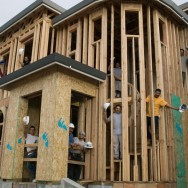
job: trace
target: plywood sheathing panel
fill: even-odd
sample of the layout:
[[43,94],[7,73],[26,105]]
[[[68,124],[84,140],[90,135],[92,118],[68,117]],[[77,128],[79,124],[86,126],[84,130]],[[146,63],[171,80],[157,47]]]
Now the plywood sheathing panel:
[[19,92],[15,92],[13,97],[10,98],[10,103],[7,114],[6,126],[5,131],[3,147],[3,156],[2,156],[4,160],[2,161],[1,172],[1,178],[7,179],[11,179],[13,178],[14,170],[14,163],[16,140],[17,123],[18,115],[18,108],[20,100],[19,99]]
[[[54,128],[57,124],[54,119],[55,113],[56,97],[55,99],[56,91],[56,81],[55,74],[54,74],[49,77],[48,81],[43,81],[42,92],[41,110],[40,127],[39,134],[38,153],[37,170],[36,179],[41,180],[45,180],[52,181],[52,175],[53,177],[52,168],[53,150],[54,136],[53,138]],[[46,139],[44,138],[45,136],[46,134]]]

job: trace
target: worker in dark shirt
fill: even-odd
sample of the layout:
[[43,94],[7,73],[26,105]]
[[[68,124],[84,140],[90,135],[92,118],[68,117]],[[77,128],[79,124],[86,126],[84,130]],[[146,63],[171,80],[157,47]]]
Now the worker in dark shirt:
[[30,60],[29,60],[28,56],[26,56],[24,57],[24,61],[22,63],[21,59],[21,55],[19,55],[19,62],[21,65],[23,67],[30,64]]

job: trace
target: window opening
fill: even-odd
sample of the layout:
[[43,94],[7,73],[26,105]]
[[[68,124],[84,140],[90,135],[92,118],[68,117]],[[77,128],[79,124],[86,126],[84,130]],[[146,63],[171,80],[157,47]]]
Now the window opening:
[[[25,144],[24,153],[24,160],[23,169],[22,180],[25,181],[32,181],[34,180],[36,175],[37,155],[38,144],[38,140],[40,125],[40,121],[41,105],[41,101],[42,97],[41,93],[39,93],[34,95],[33,95],[26,98],[28,102],[27,116],[29,116],[29,124],[26,128],[27,136]],[[27,144],[30,144],[30,146],[27,146]],[[33,130],[34,132],[34,133],[32,132]]]
[[77,35],[77,30],[73,31],[71,33],[71,51],[77,50],[76,49]]
[[33,40],[28,41],[30,42],[25,43],[25,49],[24,56],[26,57],[27,56],[31,62],[32,53],[33,41]]
[[7,75],[8,67],[9,57],[9,53],[3,56],[4,63],[3,70],[3,75]]
[[160,41],[163,42],[164,42],[164,32],[163,34],[164,21],[163,23],[160,19],[159,22],[159,27],[160,37]]
[[126,23],[125,22],[126,30],[126,34],[139,35],[139,17],[138,12],[126,11],[125,14],[125,19],[126,17],[125,21]]
[[97,41],[101,39],[102,37],[102,27],[101,29],[102,23],[102,19],[100,18],[94,21],[94,41]]

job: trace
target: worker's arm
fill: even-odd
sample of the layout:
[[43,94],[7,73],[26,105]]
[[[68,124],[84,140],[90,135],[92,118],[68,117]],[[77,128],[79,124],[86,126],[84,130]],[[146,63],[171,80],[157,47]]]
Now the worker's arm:
[[27,125],[24,124],[24,137],[27,138]]
[[24,64],[21,60],[21,54],[19,54],[19,63],[23,68]]
[[108,122],[106,111],[104,111],[103,114],[103,118],[106,123]]
[[121,81],[121,77],[115,76],[114,74],[115,79]]
[[167,103],[166,106],[167,107],[175,110],[179,110],[179,108],[175,107],[174,107],[171,105]]
[[108,69],[109,72],[111,72],[111,64],[109,64]]

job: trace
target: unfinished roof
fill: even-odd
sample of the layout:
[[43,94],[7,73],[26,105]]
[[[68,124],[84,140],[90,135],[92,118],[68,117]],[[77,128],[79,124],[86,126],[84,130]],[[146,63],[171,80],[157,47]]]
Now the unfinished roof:
[[59,24],[60,23],[65,19],[70,18],[68,17],[74,15],[74,14],[79,12],[82,11],[88,7],[100,2],[107,1],[105,0],[84,0],[82,1],[76,5],[69,9],[65,11],[65,12],[60,15],[59,15],[52,20],[52,24],[55,25]]
[[16,71],[1,78],[0,81],[0,88],[2,88],[6,86],[32,74],[40,71],[54,65],[58,65],[65,68],[69,69],[71,71],[77,72],[81,74],[89,77],[99,81],[104,81],[106,78],[106,74],[94,68],[88,66],[79,62],[59,54],[55,53],[54,53],[39,60]]
[[30,5],[14,17],[7,22],[2,26],[0,28],[0,34],[1,34],[11,27],[18,23],[18,22],[22,20],[27,16],[42,6],[44,6],[53,11],[58,13],[59,14],[65,11],[65,9],[55,3],[50,0],[36,0],[35,2]]
[[[107,0],[83,0],[83,1],[71,8],[59,15],[52,20],[52,24],[55,26],[59,24],[70,17],[84,10],[89,7],[94,5],[98,3],[104,2]],[[176,5],[173,1],[169,0],[152,0],[155,2],[168,8],[169,9],[178,16],[180,17],[178,18],[184,19],[187,24],[188,22],[188,15],[183,12],[181,8]]]

